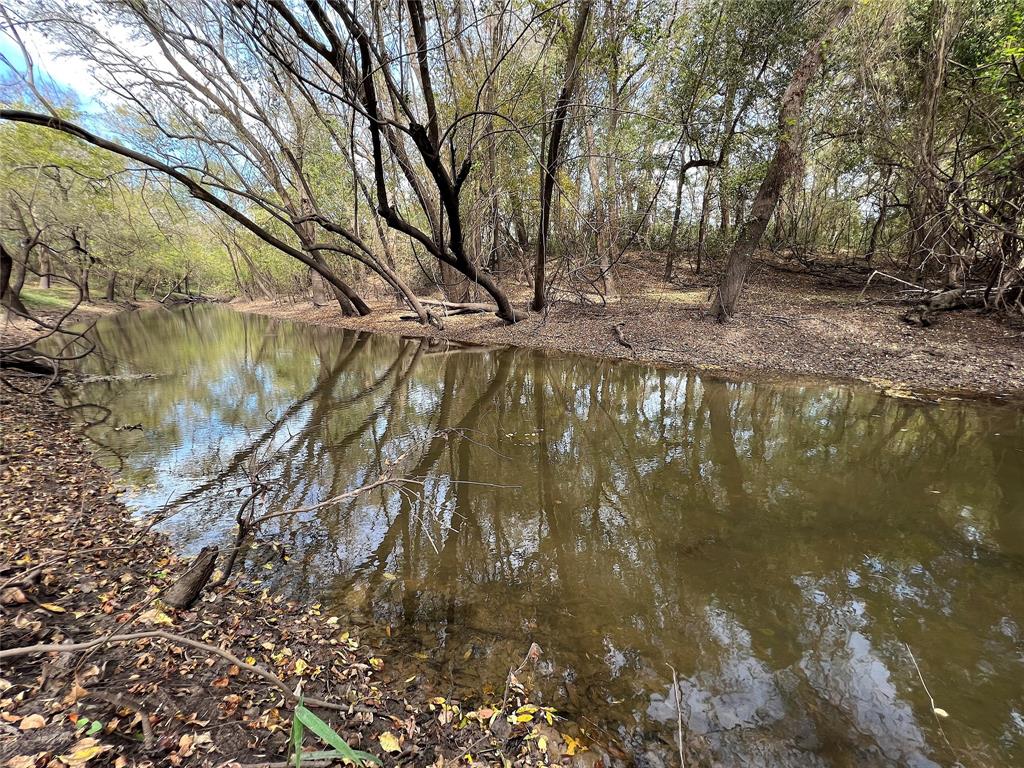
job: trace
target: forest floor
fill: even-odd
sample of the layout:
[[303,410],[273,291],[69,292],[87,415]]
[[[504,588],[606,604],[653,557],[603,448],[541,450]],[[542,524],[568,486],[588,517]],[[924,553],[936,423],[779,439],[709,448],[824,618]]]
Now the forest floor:
[[[892,393],[1016,397],[1024,396],[1024,323],[970,310],[939,313],[930,327],[912,326],[900,319],[909,306],[893,302],[893,284],[875,285],[861,296],[866,275],[837,284],[834,280],[785,271],[760,263],[752,270],[737,316],[727,324],[718,324],[705,315],[712,287],[706,280],[681,279],[673,285],[646,277],[653,270],[632,270],[642,276],[634,281],[619,280],[620,298],[606,304],[556,300],[545,314],[532,314],[511,327],[488,313],[444,318],[444,331],[399,319],[410,312],[389,300],[375,303],[371,316],[345,319],[334,305],[315,307],[307,300],[235,301],[230,305],[241,311],[325,325],[411,336],[430,336],[480,344],[506,344],[740,374],[860,380]],[[625,344],[616,337],[617,325]]]
[[[261,588],[258,575],[241,574],[219,589],[208,590],[194,607],[178,611],[161,604],[160,596],[191,564],[144,521],[134,518],[118,498],[117,476],[95,463],[89,444],[67,411],[50,398],[0,390],[0,765],[6,768],[79,768],[83,766],[286,766],[298,685],[310,707],[353,747],[375,755],[385,765],[504,765],[566,764],[588,768],[599,754],[562,735],[552,711],[533,705],[518,678],[495,682],[496,693],[475,702],[438,698],[422,675],[390,680],[386,650],[363,645],[360,629],[322,612],[319,605],[290,602]],[[4,344],[24,338],[26,328],[2,327]],[[305,748],[329,749],[320,741],[306,727]],[[528,653],[518,677],[525,681],[535,660]],[[339,763],[307,754],[306,767]],[[83,645],[71,652],[53,649],[70,642]],[[310,696],[329,702],[329,708],[312,703]]]

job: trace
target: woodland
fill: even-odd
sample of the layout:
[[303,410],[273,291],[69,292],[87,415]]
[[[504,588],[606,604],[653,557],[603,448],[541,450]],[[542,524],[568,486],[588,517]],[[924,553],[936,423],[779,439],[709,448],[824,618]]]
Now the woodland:
[[[710,281],[706,314],[723,322],[744,309],[743,287],[752,262],[768,255],[787,264],[884,283],[923,311],[971,307],[1010,315],[1021,313],[1024,254],[1024,5],[1018,0],[686,0],[457,3],[240,0],[77,2],[32,1],[3,4],[3,107],[0,111],[2,300],[8,311],[26,312],[25,295],[59,284],[82,300],[230,296],[258,299],[303,295],[353,317],[399,302],[413,321],[442,325],[444,314],[486,311],[511,324],[558,301],[607,306],[644,279],[667,282]],[[86,68],[99,87],[85,96],[46,77],[39,51]]]
[[1024,0],[0,0],[0,764],[10,768],[152,765],[264,768],[343,765],[618,768],[708,765],[1012,765],[1024,755],[1020,669],[1024,421]]

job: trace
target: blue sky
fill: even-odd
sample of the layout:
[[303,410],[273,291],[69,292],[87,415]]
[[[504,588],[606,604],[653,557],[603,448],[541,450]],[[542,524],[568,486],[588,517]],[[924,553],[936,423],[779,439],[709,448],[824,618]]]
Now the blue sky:
[[[59,89],[72,92],[76,95],[82,106],[86,106],[99,95],[101,88],[91,76],[85,63],[74,58],[58,56],[52,50],[53,46],[38,34],[22,31],[22,39],[28,48],[33,59],[37,84],[46,93],[54,83]],[[0,79],[9,82],[14,79],[10,67],[15,67],[22,76],[25,71],[25,62],[17,43],[5,33],[0,33],[0,52],[6,61],[0,61]]]

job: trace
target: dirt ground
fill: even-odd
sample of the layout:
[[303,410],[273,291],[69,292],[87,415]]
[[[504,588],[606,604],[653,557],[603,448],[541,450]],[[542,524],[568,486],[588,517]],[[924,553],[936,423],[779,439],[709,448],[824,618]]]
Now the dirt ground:
[[[862,297],[857,285],[831,286],[812,276],[797,275],[760,264],[751,275],[737,317],[723,326],[705,316],[711,287],[692,280],[690,285],[674,285],[644,279],[639,285],[624,285],[621,299],[604,305],[564,301],[554,303],[546,314],[534,314],[510,327],[491,315],[477,314],[445,318],[443,332],[399,319],[409,311],[378,301],[371,316],[344,319],[334,305],[316,308],[307,301],[234,301],[231,306],[242,311],[332,326],[404,335],[427,335],[468,342],[546,348],[582,354],[744,374],[792,375],[862,380],[889,391],[1019,397],[1024,395],[1024,324],[971,310],[941,313],[930,327],[912,326],[900,319],[908,307],[892,301],[893,285],[874,287]],[[616,338],[615,327],[619,326],[626,346]]]

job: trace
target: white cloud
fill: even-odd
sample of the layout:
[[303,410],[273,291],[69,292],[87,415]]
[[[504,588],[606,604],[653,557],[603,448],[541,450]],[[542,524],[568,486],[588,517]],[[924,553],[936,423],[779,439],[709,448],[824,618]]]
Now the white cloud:
[[[25,45],[33,61],[37,82],[51,81],[60,86],[74,91],[84,103],[101,97],[103,88],[91,73],[89,65],[85,61],[73,56],[60,54],[51,42],[45,39],[41,34],[30,29],[23,28],[19,32],[22,41]],[[5,33],[0,33],[0,50],[9,63],[18,69],[21,75],[26,71],[24,59],[15,40]]]

